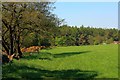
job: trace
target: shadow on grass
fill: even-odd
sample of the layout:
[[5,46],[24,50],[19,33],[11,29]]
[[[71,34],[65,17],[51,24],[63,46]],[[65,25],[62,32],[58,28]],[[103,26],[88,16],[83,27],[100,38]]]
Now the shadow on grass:
[[90,52],[91,51],[84,51],[82,52],[67,52],[58,54],[54,54],[54,57],[57,58],[62,58],[70,56],[77,55]]
[[34,55],[34,53],[30,56],[26,56],[22,59],[29,59],[27,60],[32,59],[38,59],[47,60],[51,60],[53,58],[62,58],[76,55],[87,53],[91,52],[89,51],[84,51],[82,52],[67,52],[58,54],[54,54],[47,52],[41,52],[38,54],[35,53]]
[[[24,80],[34,80],[32,79],[38,80],[42,80],[40,79],[45,80],[64,80],[62,79],[67,80],[65,79],[70,80],[79,80],[83,79],[81,80],[86,80],[95,78],[98,74],[97,72],[93,71],[85,71],[74,69],[76,70],[56,70],[52,71],[48,70],[44,70],[39,67],[40,68],[29,67],[25,65],[22,65],[18,66],[14,64],[14,65],[6,67],[3,71],[4,71],[3,74],[3,79],[7,79],[14,78],[14,79],[11,80],[13,80],[16,78],[18,78]],[[9,73],[7,72],[8,70],[6,69],[9,69]],[[15,74],[12,74],[13,73]],[[18,76],[20,77],[17,77]]]
[[22,59],[28,59],[26,60],[35,59],[48,60],[49,60],[54,57],[53,56],[51,53],[45,52],[40,52],[39,54],[37,53],[38,54],[34,53],[30,56],[28,55],[23,57]]

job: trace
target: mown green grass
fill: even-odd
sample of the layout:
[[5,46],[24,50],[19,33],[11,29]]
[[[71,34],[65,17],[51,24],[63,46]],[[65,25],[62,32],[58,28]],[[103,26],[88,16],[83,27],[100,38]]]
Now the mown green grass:
[[[39,54],[35,53],[32,54],[32,56],[26,56],[20,60],[14,60],[12,64],[9,64],[3,65],[3,78],[21,78],[28,79],[37,78],[35,79],[41,78],[54,80],[52,79],[65,79],[65,78],[69,79],[90,78],[118,78],[118,45],[111,44],[109,45],[101,45],[83,46],[78,46],[62,47],[58,47],[50,49],[42,50],[41,50]],[[23,53],[26,55],[27,55],[27,53]]]

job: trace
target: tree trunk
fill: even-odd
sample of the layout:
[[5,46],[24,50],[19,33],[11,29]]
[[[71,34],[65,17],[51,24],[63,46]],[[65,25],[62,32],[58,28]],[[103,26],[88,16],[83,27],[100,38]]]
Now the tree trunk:
[[9,55],[12,55],[13,53],[13,32],[10,26],[10,51]]
[[19,57],[22,57],[22,53],[20,47],[20,34],[18,29],[18,35],[17,42],[17,46]]
[[6,45],[4,39],[2,39],[2,45],[6,51],[7,53],[8,54],[9,54],[9,50]]

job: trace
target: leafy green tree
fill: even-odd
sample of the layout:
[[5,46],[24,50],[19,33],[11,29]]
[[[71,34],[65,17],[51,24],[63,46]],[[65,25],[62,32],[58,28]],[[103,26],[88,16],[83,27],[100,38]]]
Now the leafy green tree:
[[109,38],[111,39],[108,39],[106,43],[108,44],[113,43],[113,38]]
[[94,37],[90,35],[89,34],[88,39],[89,37],[88,42],[91,46],[92,45],[94,44]]
[[65,46],[65,42],[66,40],[65,36],[60,37],[56,38],[56,45],[59,46]]
[[[19,53],[19,56],[22,56],[22,54],[20,50],[20,46],[22,42],[20,41],[24,41],[25,42],[23,38],[27,35],[32,32],[35,32],[41,34],[41,35],[45,33],[49,34],[50,30],[51,32],[52,30],[55,26],[58,26],[58,22],[59,22],[57,17],[53,14],[52,15],[51,10],[55,7],[52,7],[53,3],[49,2],[31,3],[7,3],[7,2],[2,4],[2,20],[3,26],[2,24],[3,31],[1,31],[5,34],[2,35],[2,44],[4,48],[7,52],[7,53],[11,55],[16,52]],[[26,33],[26,35],[24,35],[22,34]]]

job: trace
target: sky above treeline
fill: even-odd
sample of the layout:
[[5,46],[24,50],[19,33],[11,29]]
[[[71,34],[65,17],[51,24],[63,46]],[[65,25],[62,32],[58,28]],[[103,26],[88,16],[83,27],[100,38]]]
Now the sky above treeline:
[[118,28],[118,2],[56,2],[55,5],[56,9],[52,12],[54,13],[60,18],[65,19],[65,21],[68,25],[73,26],[78,26],[78,27],[82,25],[86,26],[87,28],[87,26],[101,28]]

